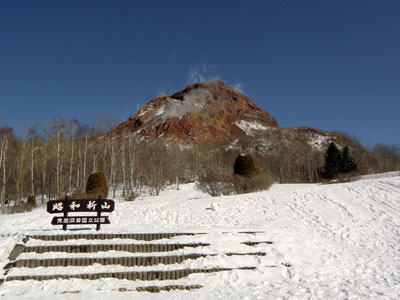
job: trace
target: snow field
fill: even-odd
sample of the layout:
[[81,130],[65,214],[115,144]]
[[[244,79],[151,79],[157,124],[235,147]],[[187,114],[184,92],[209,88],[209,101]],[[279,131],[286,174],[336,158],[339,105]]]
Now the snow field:
[[[153,232],[206,232],[206,235],[176,237],[169,240],[146,242],[151,243],[187,243],[198,242],[211,243],[208,247],[178,250],[167,254],[214,253],[218,256],[185,261],[182,265],[159,265],[158,268],[188,268],[251,266],[257,267],[255,271],[238,270],[208,274],[193,274],[181,280],[164,282],[144,282],[110,279],[103,279],[95,281],[83,280],[18,281],[6,282],[0,287],[0,297],[7,299],[109,299],[114,296],[120,299],[166,299],[260,299],[400,299],[400,176],[384,178],[368,179],[342,184],[320,185],[311,184],[289,185],[275,185],[268,191],[251,194],[213,198],[194,189],[193,184],[183,185],[179,191],[168,189],[156,197],[142,197],[133,202],[126,202],[116,198],[116,209],[110,216],[111,224],[102,226],[102,232],[118,233]],[[30,213],[0,216],[0,268],[8,262],[7,258],[15,244],[20,242],[24,235],[62,233],[59,227],[50,225],[51,215],[46,213],[44,207],[39,207]],[[203,288],[193,291],[174,291],[155,294],[132,292],[118,292],[119,288],[133,289],[140,286],[165,285],[170,284],[201,284]],[[266,252],[267,256],[227,257],[223,252]],[[111,267],[121,272],[126,266],[87,266],[89,272],[98,272],[103,267]],[[261,244],[251,247],[239,243],[244,241],[273,241],[273,245]],[[17,259],[45,257],[49,254],[20,254]],[[26,246],[39,245],[43,241],[29,240]],[[140,254],[116,252],[112,256],[136,255]],[[263,231],[254,235],[243,234],[242,231]],[[8,274],[16,274],[27,270],[14,269]],[[78,242],[73,240],[58,242],[64,244]],[[102,253],[88,254],[94,258]],[[45,272],[39,268],[30,272]],[[168,253],[153,253],[150,255],[163,255]],[[125,243],[120,239],[112,243]],[[281,263],[289,263],[290,267],[285,267]],[[63,292],[81,291],[76,294]],[[268,267],[273,264],[279,266],[275,268]],[[89,241],[97,244],[101,241]]]

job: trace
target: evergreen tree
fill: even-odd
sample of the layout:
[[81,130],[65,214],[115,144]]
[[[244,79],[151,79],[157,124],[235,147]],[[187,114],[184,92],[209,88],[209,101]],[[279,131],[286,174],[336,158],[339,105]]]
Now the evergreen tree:
[[348,146],[344,147],[340,155],[340,173],[348,173],[355,172],[357,169],[357,164],[351,156],[350,156]]
[[331,179],[335,177],[339,172],[340,156],[340,152],[336,146],[332,141],[329,145],[324,157],[325,157],[325,163],[323,169],[322,175],[324,178]]

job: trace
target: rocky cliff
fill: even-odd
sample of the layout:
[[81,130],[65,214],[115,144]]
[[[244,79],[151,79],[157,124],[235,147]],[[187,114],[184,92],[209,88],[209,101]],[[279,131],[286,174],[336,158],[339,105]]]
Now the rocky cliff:
[[188,143],[210,141],[222,141],[230,139],[247,137],[252,130],[278,128],[277,121],[267,112],[261,109],[245,95],[220,81],[211,82],[195,83],[181,91],[169,96],[163,94],[153,99],[125,122],[121,123],[116,130],[120,132],[127,128],[143,137],[164,137]]

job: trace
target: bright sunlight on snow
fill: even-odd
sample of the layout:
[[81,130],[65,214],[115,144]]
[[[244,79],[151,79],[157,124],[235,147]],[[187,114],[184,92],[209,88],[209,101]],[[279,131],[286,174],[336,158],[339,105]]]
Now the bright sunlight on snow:
[[[211,257],[185,261],[182,266],[190,268],[223,267],[231,268],[252,266],[256,270],[236,270],[207,274],[193,274],[176,282],[167,280],[166,284],[200,284],[202,288],[190,291],[172,291],[156,294],[128,291],[145,284],[135,281],[112,279],[86,280],[77,279],[38,281],[5,281],[0,287],[0,298],[5,299],[178,299],[391,299],[400,299],[400,176],[386,178],[364,179],[349,183],[324,185],[314,184],[276,184],[268,191],[242,195],[213,198],[195,189],[194,184],[182,185],[180,191],[171,187],[154,197],[144,196],[132,202],[127,202],[117,197],[115,211],[110,214],[111,224],[102,226],[102,233],[183,232],[207,233],[200,235],[175,237],[165,243],[210,243],[196,250],[186,248],[174,251],[178,254],[203,253],[217,254]],[[16,243],[20,243],[24,235],[43,234],[64,234],[60,227],[50,225],[51,217],[43,205],[28,213],[0,216],[0,268],[8,264],[8,256]],[[44,275],[50,272],[61,274],[65,273],[123,271],[132,269],[132,267],[94,265],[86,267],[69,267],[39,268],[14,268],[2,278],[26,273]],[[266,256],[226,256],[226,252],[265,252]],[[42,259],[52,254],[22,253],[18,259],[38,258]],[[273,244],[262,243],[251,247],[242,243],[250,240],[269,241]],[[26,246],[52,244],[44,241],[29,240]],[[172,270],[174,265],[157,265],[158,270]],[[72,233],[95,233],[94,229],[78,230]],[[149,281],[146,286],[161,285],[156,281]],[[107,253],[107,256],[119,256],[120,252]],[[106,254],[101,252],[92,255],[99,257]],[[246,235],[247,230],[257,233]],[[77,240],[63,242],[74,244]],[[139,267],[144,271],[150,267]],[[116,239],[115,243],[124,243]],[[133,253],[121,253],[128,256]]]

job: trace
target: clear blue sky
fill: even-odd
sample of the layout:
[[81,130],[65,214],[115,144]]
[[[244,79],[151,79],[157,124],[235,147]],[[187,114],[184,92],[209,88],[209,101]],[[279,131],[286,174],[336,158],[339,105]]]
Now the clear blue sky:
[[163,92],[169,94],[182,89],[189,83],[201,79],[209,80],[218,79],[241,89],[259,106],[273,115],[281,127],[309,126],[330,131],[344,131],[359,138],[364,145],[371,145],[375,143],[400,144],[400,0],[322,1],[273,0],[257,1],[161,1],[40,0],[36,1],[2,0],[0,4],[0,120],[20,130],[24,123],[32,125],[41,120],[48,120],[57,114],[91,123],[101,114],[113,116],[122,122],[136,112],[138,107]]

